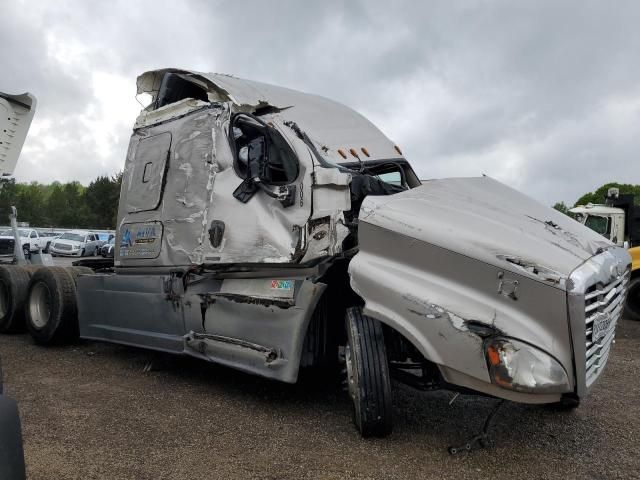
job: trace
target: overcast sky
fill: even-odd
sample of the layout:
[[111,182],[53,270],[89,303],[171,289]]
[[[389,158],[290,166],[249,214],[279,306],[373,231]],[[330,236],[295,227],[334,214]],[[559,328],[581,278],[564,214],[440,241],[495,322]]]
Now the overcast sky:
[[301,1],[61,1],[51,2],[0,0],[0,92],[36,94],[39,106],[16,173],[17,180],[44,182],[78,180],[86,185],[99,174],[113,174],[122,168],[131,128],[140,107],[135,98],[137,75],[150,69],[173,67],[227,73],[323,95],[345,103],[366,115],[399,145],[422,179],[488,174],[550,205],[559,199],[572,203],[582,194],[610,181],[640,184],[640,2],[570,1],[367,2]]

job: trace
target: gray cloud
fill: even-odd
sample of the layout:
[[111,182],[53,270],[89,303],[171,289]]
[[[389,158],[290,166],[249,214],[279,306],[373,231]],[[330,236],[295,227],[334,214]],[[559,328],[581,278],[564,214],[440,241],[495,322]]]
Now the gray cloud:
[[170,66],[225,72],[332,97],[361,111],[403,147],[403,151],[423,178],[489,174],[548,204],[560,199],[572,203],[579,195],[610,180],[640,184],[637,156],[640,151],[640,37],[636,23],[640,10],[638,2],[498,2],[494,1],[436,2],[278,2],[245,1],[121,2],[4,2],[0,31],[0,91],[31,91],[39,97],[39,109],[16,175],[19,181],[81,180],[84,184],[100,173],[114,173],[122,166],[132,123],[139,107],[135,100],[135,76],[146,70]]

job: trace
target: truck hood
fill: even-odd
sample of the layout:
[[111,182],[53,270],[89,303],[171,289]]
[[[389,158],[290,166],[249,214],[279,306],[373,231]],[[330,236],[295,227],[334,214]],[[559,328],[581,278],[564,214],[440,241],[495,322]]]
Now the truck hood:
[[36,99],[32,94],[26,93],[19,95],[12,95],[0,92],[0,176],[8,176],[12,175],[14,170],[35,113],[36,105]]
[[391,196],[368,196],[362,204],[359,220],[432,244],[563,289],[567,288],[566,281],[571,272],[589,258],[605,249],[615,247],[611,242],[567,216],[534,200],[511,188],[489,177],[457,178],[427,181],[422,186]]

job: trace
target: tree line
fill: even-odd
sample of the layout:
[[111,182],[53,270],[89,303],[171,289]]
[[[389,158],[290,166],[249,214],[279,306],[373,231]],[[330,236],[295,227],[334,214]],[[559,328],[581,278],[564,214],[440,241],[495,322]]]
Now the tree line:
[[30,226],[42,227],[75,228],[115,229],[122,176],[121,172],[113,176],[99,176],[86,187],[76,181],[65,183],[55,182],[46,185],[37,182],[25,183],[16,183],[14,179],[0,179],[0,225],[8,225],[11,205],[17,208],[19,222],[28,222]]
[[553,208],[563,213],[568,214],[569,209],[581,205],[587,205],[588,203],[597,204],[601,204],[605,203],[605,196],[610,188],[618,188],[620,194],[634,194],[634,202],[636,205],[640,205],[640,185],[624,184],[614,182],[610,182],[603,185],[592,192],[587,192],[578,199],[573,206],[569,206],[562,202],[558,202],[553,205]]
[[[14,179],[0,179],[0,225],[9,225],[10,206],[16,206],[18,213],[18,220],[39,227],[80,228],[115,229],[122,176],[122,172],[112,176],[99,176],[86,187],[76,181],[66,183],[54,182],[47,185],[36,182],[28,183],[16,183]],[[603,204],[608,188],[617,187],[621,194],[635,194],[635,204],[640,205],[640,185],[626,184],[611,182],[603,185],[594,191],[586,193],[575,202],[574,206],[590,204]],[[558,202],[552,207],[566,214],[571,207],[562,202]]]

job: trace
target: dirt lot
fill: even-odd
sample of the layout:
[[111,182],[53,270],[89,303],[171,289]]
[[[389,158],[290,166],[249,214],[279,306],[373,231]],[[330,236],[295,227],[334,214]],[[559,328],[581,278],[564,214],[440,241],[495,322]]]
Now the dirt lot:
[[457,457],[448,456],[446,447],[476,433],[496,400],[461,396],[450,406],[451,392],[421,393],[397,384],[394,398],[396,429],[388,439],[362,440],[350,423],[350,406],[333,382],[306,374],[296,386],[268,381],[195,360],[102,343],[82,342],[71,346],[48,348],[35,346],[28,335],[0,336],[0,348],[8,394],[18,400],[22,415],[28,473],[30,479],[144,479],[257,478],[261,479],[408,478],[640,478],[640,322],[622,321],[607,371],[589,398],[574,412],[561,412],[548,408],[505,403],[493,431],[493,447]]

